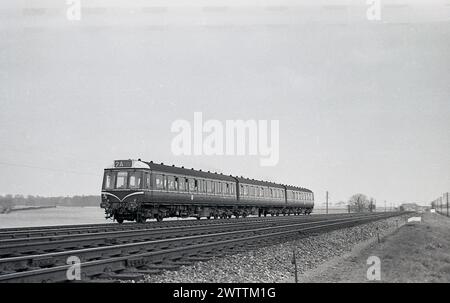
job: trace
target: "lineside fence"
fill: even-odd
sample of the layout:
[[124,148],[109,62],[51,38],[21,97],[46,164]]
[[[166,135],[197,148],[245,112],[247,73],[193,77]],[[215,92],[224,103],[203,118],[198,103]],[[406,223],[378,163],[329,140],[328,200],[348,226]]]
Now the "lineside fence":
[[449,203],[449,192],[448,192],[446,193],[445,193],[440,197],[431,202],[431,205],[434,210],[438,213],[446,216],[450,216]]
[[[328,213],[326,207],[318,206],[320,207],[314,207],[312,214],[331,214],[352,213],[358,213],[357,209],[352,208],[347,207],[349,206],[336,207],[328,208]],[[390,212],[397,211],[400,209],[393,207],[380,207],[373,210],[373,212],[378,212],[376,213],[385,212]]]

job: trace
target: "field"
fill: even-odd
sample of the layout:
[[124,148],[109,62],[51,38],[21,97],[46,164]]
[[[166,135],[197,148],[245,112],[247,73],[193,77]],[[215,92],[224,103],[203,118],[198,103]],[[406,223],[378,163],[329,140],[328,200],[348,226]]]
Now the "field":
[[111,220],[106,220],[104,216],[104,210],[98,207],[55,207],[57,208],[52,208],[32,210],[12,212],[8,214],[0,214],[0,228],[23,227],[29,227],[51,225],[89,224],[98,223],[103,223],[114,222]]
[[[0,214],[0,228],[29,227],[43,226],[62,225],[87,224],[93,224],[114,223],[114,221],[110,219],[105,219],[104,210],[99,207],[65,207],[59,206],[55,208],[51,208],[28,210],[13,212],[6,214]],[[183,219],[179,218],[165,218],[164,220],[191,220],[194,218],[187,218]],[[147,221],[156,221],[154,219]]]
[[371,256],[379,257],[381,268],[381,282],[433,282],[446,283],[450,282],[450,218],[435,214],[426,213],[421,215],[423,221],[406,224],[391,234],[381,239],[381,244],[374,241],[368,246],[356,247],[352,252],[343,257],[338,257],[328,262],[324,263],[316,270],[303,277],[302,282],[369,282],[366,275],[368,270],[367,260]]

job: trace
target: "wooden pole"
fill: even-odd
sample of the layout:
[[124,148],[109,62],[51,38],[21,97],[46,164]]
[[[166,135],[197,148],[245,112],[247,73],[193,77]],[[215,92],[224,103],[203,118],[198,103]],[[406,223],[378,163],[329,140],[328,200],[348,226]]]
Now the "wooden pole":
[[296,254],[294,249],[293,251],[293,255],[292,264],[294,264],[294,269],[295,279],[295,283],[298,283],[298,273],[297,269]]

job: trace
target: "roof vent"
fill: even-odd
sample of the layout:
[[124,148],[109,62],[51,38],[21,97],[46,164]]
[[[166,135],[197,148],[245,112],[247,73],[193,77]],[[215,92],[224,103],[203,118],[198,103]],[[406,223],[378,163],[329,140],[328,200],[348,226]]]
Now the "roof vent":
[[181,167],[184,168],[184,166]]
[[150,161],[150,163],[153,163],[153,161]]
[[139,157],[138,160],[138,161],[142,161]]
[[172,167],[175,167],[175,165],[172,165]]
[[161,161],[161,165],[164,165],[163,161],[162,163]]

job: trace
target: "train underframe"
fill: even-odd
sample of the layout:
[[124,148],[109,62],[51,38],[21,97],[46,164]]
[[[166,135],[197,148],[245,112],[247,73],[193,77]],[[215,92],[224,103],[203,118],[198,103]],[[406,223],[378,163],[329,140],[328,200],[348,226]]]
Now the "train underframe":
[[170,204],[138,203],[134,202],[130,203],[123,202],[119,203],[102,203],[101,207],[105,209],[106,218],[113,218],[119,223],[123,223],[125,220],[143,223],[148,219],[154,218],[159,222],[168,217],[182,217],[180,218],[194,217],[198,219],[204,217],[208,219],[229,218],[233,216],[237,218],[252,215],[262,216],[299,215],[303,214],[308,215],[312,212],[312,208],[289,206],[279,206],[281,207],[268,206],[222,205],[224,206]]

